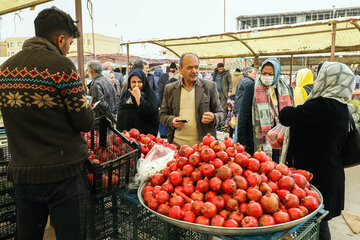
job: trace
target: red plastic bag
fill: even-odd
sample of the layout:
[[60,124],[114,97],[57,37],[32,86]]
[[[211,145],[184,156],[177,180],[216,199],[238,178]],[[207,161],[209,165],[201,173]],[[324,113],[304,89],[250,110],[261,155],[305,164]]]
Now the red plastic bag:
[[267,133],[266,138],[267,143],[270,144],[273,149],[281,149],[282,147],[285,135],[285,133],[288,128],[280,124],[278,124]]

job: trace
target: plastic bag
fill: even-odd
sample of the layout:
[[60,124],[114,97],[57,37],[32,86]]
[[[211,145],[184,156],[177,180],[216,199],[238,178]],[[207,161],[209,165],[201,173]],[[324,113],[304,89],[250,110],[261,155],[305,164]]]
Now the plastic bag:
[[164,169],[169,161],[173,160],[175,153],[175,151],[174,151],[169,148],[162,145],[155,144],[152,148],[147,155],[145,159],[141,158],[139,160],[137,163],[137,172],[134,179],[136,183],[140,183],[147,180],[149,178],[157,172],[158,172]]
[[267,133],[266,138],[267,143],[274,149],[281,149],[284,141],[285,133],[288,128],[280,124],[278,124]]

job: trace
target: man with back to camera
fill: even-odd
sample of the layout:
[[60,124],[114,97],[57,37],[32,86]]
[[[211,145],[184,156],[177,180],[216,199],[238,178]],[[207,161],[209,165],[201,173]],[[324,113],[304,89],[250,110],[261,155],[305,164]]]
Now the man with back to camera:
[[226,113],[227,110],[227,99],[230,98],[232,91],[232,78],[230,72],[224,68],[224,64],[222,63],[218,63],[213,73],[213,81],[216,82],[217,90],[219,94],[220,103]]
[[[186,53],[181,56],[180,61],[179,70],[183,77],[180,81],[177,81],[170,84],[166,85],[160,113],[160,121],[169,128],[167,136],[170,143],[174,143],[178,145],[187,145],[192,146],[199,143],[206,134],[209,133],[216,137],[216,133],[215,126],[221,121],[225,119],[225,113],[220,104],[218,93],[214,82],[198,78],[199,68],[199,58],[193,53]],[[188,120],[187,123],[181,122],[181,120]]]
[[8,179],[14,183],[17,211],[17,235],[15,239],[22,240],[42,240],[49,213],[58,240],[85,239],[88,197],[87,182],[84,167],[88,154],[87,145],[80,132],[88,132],[94,126],[94,114],[87,102],[82,82],[72,61],[66,57],[73,39],[81,36],[79,31],[70,15],[53,7],[42,10],[34,21],[36,36],[24,42],[22,51],[8,59],[0,68],[0,81],[7,86],[0,90],[0,103],[6,131],[11,158],[8,169]]

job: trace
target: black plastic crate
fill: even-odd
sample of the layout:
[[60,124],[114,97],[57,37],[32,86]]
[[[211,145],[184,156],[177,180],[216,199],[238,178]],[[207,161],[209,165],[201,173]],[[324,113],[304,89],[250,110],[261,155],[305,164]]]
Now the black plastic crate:
[[5,176],[7,172],[7,168],[10,160],[10,153],[7,147],[3,147],[1,148],[0,149],[0,176]]
[[6,220],[8,221],[2,222],[0,224],[0,240],[7,240],[14,239],[16,227],[16,217],[13,217],[13,218]]
[[91,131],[87,133],[83,133],[83,137],[87,142],[90,155],[90,158],[87,163],[87,175],[90,182],[90,186],[92,197],[100,198],[116,191],[118,188],[127,186],[128,183],[132,182],[136,172],[136,161],[140,158],[141,148],[139,144],[129,140],[113,127],[110,121],[104,117],[99,119],[99,129]]

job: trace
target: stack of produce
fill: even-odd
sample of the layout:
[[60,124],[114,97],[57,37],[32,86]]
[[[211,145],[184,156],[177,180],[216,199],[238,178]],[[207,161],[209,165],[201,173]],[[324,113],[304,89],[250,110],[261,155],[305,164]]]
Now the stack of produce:
[[351,100],[349,104],[348,105],[350,110],[351,110],[354,121],[357,129],[359,129],[360,127],[360,100]]
[[148,207],[154,211],[172,218],[198,224],[225,227],[250,227],[267,226],[289,222],[301,218],[318,209],[321,198],[318,192],[311,190],[309,182],[312,178],[312,174],[304,170],[289,169],[286,165],[273,162],[265,153],[259,150],[252,157],[244,151],[244,147],[239,144],[234,145],[232,138],[227,138],[223,141],[217,141],[212,135],[206,135],[201,143],[192,147],[185,145],[180,148],[174,159],[168,163],[166,168],[152,176],[150,181],[142,192],[144,200]]

